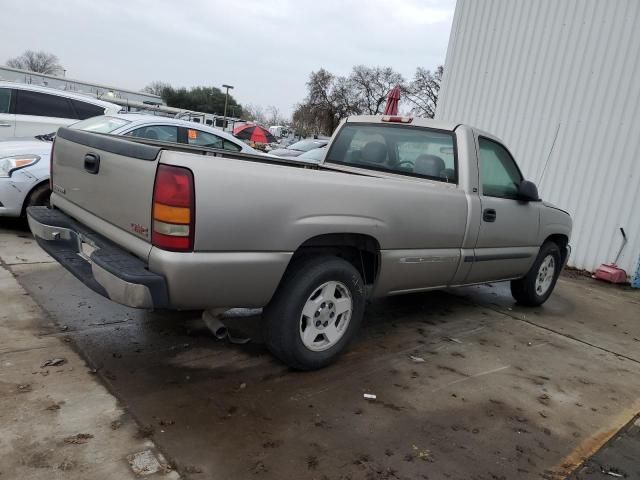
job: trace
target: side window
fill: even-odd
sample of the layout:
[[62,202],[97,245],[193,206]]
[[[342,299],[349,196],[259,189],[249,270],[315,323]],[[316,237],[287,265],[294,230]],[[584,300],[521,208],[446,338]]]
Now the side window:
[[488,139],[481,137],[478,139],[480,151],[480,178],[482,186],[483,195],[494,197],[507,198],[516,198],[521,180],[522,176],[515,162],[505,147],[498,143]]
[[11,113],[11,105],[12,89],[4,88],[0,88],[0,113]]
[[78,119],[82,120],[93,117],[103,115],[105,108],[85,102],[77,100],[71,100],[71,101],[76,112]]
[[238,145],[230,141],[226,140],[224,140],[224,149],[228,151],[238,152],[241,151],[241,147]]
[[17,90],[16,114],[23,115],[63,118],[72,119],[77,118],[70,102],[67,98],[60,96],[25,90]]
[[200,146],[211,148],[223,149],[223,139],[213,134],[206,132],[189,128],[187,131],[187,139],[189,145]]
[[178,126],[160,125],[153,125],[151,126],[144,126],[127,133],[125,134],[128,136],[153,140],[158,140],[166,142],[178,143]]

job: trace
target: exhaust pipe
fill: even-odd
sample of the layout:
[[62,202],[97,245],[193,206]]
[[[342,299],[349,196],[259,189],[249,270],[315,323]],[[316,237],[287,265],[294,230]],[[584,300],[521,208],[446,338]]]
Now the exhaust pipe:
[[220,321],[219,316],[225,311],[215,310],[207,310],[202,313],[202,318],[204,322],[208,328],[214,335],[218,340],[222,340],[228,337],[228,331],[225,325]]

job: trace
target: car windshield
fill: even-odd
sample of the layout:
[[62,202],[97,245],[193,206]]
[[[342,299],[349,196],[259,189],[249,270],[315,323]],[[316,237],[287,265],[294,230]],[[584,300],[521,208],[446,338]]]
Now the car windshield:
[[99,133],[110,133],[123,126],[131,122],[130,121],[115,117],[107,116],[97,116],[73,124],[69,128],[84,130]]
[[312,150],[306,152],[295,158],[302,160],[313,162],[321,162],[324,157],[326,153],[326,147],[322,147],[320,148],[316,148]]
[[299,151],[306,152],[315,149],[325,145],[325,143],[314,140],[306,139],[308,140],[303,140],[295,143],[286,148]]

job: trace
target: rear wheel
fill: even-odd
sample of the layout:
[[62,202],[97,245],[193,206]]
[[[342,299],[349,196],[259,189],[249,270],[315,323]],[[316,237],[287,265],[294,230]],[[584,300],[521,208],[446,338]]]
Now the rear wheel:
[[543,244],[535,261],[531,268],[525,277],[511,282],[511,293],[518,303],[529,306],[537,306],[542,304],[546,301],[553,291],[562,266],[562,257],[558,245],[552,242],[548,242]]
[[365,304],[364,284],[358,271],[349,263],[341,258],[325,256],[297,261],[290,269],[270,303],[263,311],[264,335],[268,349],[278,358],[292,368],[302,370],[311,370],[321,368],[333,362],[344,350],[355,335],[361,325]]
[[50,198],[51,192],[48,183],[44,183],[37,186],[31,191],[26,200],[23,209],[23,214],[26,214],[26,208],[33,206],[50,206]]

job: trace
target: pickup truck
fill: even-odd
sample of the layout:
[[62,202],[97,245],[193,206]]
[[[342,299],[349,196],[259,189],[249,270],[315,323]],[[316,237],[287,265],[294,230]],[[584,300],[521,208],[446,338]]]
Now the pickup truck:
[[539,199],[536,186],[524,178],[509,151],[498,138],[470,126],[402,116],[356,116],[345,119],[334,134],[321,164],[215,150],[60,128],[53,147],[51,207],[29,207],[28,224],[41,247],[90,288],[115,302],[138,308],[215,310],[236,307],[263,307],[262,319],[265,343],[272,353],[292,368],[306,370],[320,368],[335,360],[357,333],[363,319],[366,301],[371,298],[499,281],[510,281],[512,296],[521,304],[535,306],[546,302],[569,255],[569,241],[572,224],[569,214]]

